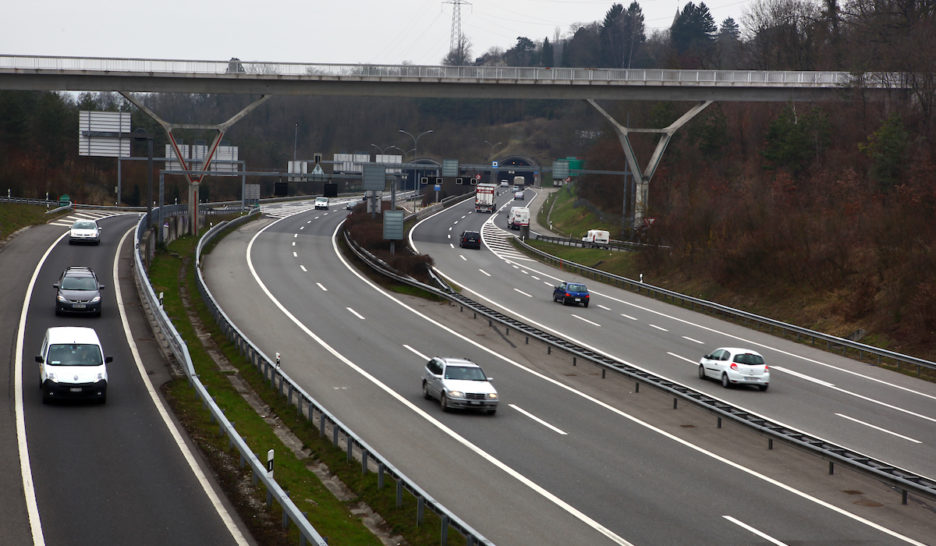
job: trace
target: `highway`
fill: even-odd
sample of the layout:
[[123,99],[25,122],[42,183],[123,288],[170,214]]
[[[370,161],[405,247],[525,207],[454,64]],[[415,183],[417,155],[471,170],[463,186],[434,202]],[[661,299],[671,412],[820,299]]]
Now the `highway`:
[[[276,216],[246,225],[226,237],[205,259],[207,284],[232,320],[267,354],[281,353],[283,369],[308,392],[428,492],[497,544],[749,543],[771,537],[780,542],[900,543],[933,535],[925,510],[899,510],[897,494],[856,477],[839,477],[885,510],[872,510],[841,493],[844,481],[828,482],[823,464],[804,468],[819,461],[792,450],[751,450],[750,433],[733,426],[715,430],[710,415],[690,407],[674,413],[660,396],[646,393],[635,396],[632,384],[617,378],[602,379],[594,370],[575,368],[500,332],[446,304],[390,294],[363,277],[338,254],[333,235],[346,212],[340,204],[329,211],[304,211],[297,207],[269,209]],[[441,412],[437,402],[423,399],[418,381],[425,361],[432,355],[468,357],[483,366],[503,396],[497,416]],[[514,289],[530,288],[531,279],[487,250],[462,252],[449,244],[447,235],[490,218],[474,218],[465,203],[421,224],[416,236],[420,246],[431,244],[447,256],[435,259],[461,272],[505,266],[524,286],[486,276],[484,293],[510,305],[526,297]],[[572,311],[555,305],[536,316],[541,319]],[[804,466],[803,473],[790,472],[790,465]],[[821,491],[830,501],[813,496]],[[686,365],[691,381],[695,369]]]
[[[467,295],[516,318],[600,352],[797,429],[931,478],[936,477],[936,385],[743,327],[548,267],[517,252],[506,240],[518,232],[506,229],[506,211],[517,202],[508,202],[497,216],[469,214],[465,207],[429,218],[413,230],[418,251],[434,256],[436,269],[465,290]],[[697,379],[699,357],[722,346],[749,347],[763,354],[771,369],[771,386],[767,393],[745,388],[724,389],[715,381]],[[582,281],[589,285],[592,296],[589,308],[565,307],[551,301],[552,287],[562,280]],[[446,235],[469,227],[480,232],[491,253],[458,249]]]
[[[9,411],[19,420],[2,421],[5,459],[2,535],[6,544],[249,544],[223,498],[162,403],[156,390],[169,376],[141,310],[129,265],[137,214],[110,216],[101,213],[75,212],[70,218],[31,228],[11,240],[0,253],[4,279],[13,283],[7,289],[18,301],[5,297],[4,330],[9,332],[10,375],[7,387]],[[114,357],[108,366],[109,384],[107,404],[76,402],[42,404],[35,359],[46,328],[53,326],[82,326],[95,328],[106,354]],[[65,267],[74,265],[92,266],[104,285],[102,317],[55,316],[53,285]],[[68,245],[67,226],[78,217],[101,217],[102,239],[100,246]]]

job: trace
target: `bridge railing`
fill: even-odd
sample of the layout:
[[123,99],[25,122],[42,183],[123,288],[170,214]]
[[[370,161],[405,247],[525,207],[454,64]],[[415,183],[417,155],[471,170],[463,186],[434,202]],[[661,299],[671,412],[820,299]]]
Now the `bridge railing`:
[[408,81],[443,80],[479,83],[523,83],[527,82],[626,85],[671,85],[725,87],[741,86],[760,87],[812,87],[835,88],[860,83],[866,87],[888,87],[899,85],[902,80],[893,74],[852,74],[847,72],[819,71],[701,70],[647,69],[623,69],[580,67],[443,66],[407,65],[261,62],[232,59],[227,61],[120,58],[0,55],[0,72],[72,72],[143,73],[154,76],[170,74],[223,76],[232,78],[275,79],[286,77],[301,79],[354,79]]

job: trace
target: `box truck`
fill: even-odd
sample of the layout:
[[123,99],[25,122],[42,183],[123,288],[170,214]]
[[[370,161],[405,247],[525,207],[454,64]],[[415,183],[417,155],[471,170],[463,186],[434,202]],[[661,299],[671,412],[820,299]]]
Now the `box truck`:
[[493,213],[495,208],[495,194],[497,186],[493,184],[478,184],[476,187],[475,208],[476,212],[484,212]]

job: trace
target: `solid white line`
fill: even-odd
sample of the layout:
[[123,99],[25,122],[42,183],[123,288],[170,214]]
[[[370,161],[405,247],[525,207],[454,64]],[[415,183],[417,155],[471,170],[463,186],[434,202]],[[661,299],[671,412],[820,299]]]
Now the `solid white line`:
[[520,408],[514,404],[508,404],[508,406],[523,414],[531,419],[561,435],[567,435],[566,432],[552,425],[530,413]]
[[134,232],[137,226],[132,226],[123,236],[119,242],[113,264],[114,290],[122,326],[137,370],[144,384],[153,404],[183,457],[214,508],[230,533],[238,544],[247,545],[248,541],[243,535],[211,485],[174,422],[151,382],[147,371],[144,366],[129,325],[119,283],[118,268],[121,248],[128,236]]
[[513,289],[513,290],[527,297],[531,298],[534,297],[530,294],[524,292],[516,288]]
[[321,290],[326,292],[328,291],[326,287],[320,282],[316,282],[316,284]]
[[300,268],[303,272],[307,272],[307,270],[305,266],[300,264]]
[[778,546],[786,546],[786,544],[744,523],[728,515],[723,515],[723,519],[724,518],[729,521],[774,544]]
[[654,324],[649,324],[650,327],[666,332],[668,332],[668,330],[662,327],[658,326]]
[[570,314],[572,317],[592,325],[600,327],[600,324],[589,320],[577,315],[573,313],[574,314]]
[[350,307],[346,307],[346,311],[347,310],[358,318],[365,321],[365,317],[360,314]]
[[488,273],[484,270],[483,269],[479,269],[480,272],[489,277],[493,276],[492,275]]
[[704,342],[691,338],[687,336],[682,336],[682,338],[695,343],[699,344],[703,344]]
[[912,438],[894,432],[878,426],[865,422],[843,414],[839,413],[834,414],[843,418],[866,426],[874,429],[906,440],[914,443],[921,444],[922,442]]

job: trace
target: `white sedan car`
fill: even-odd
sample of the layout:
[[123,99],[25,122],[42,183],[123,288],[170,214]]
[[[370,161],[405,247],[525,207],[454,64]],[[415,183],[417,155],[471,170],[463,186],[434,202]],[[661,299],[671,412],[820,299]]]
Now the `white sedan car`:
[[719,348],[702,357],[699,364],[698,372],[701,379],[709,378],[718,379],[725,388],[733,385],[755,385],[762,391],[768,390],[770,379],[769,368],[763,356],[755,351],[742,348]]
[[490,382],[491,378],[487,376],[478,365],[466,359],[442,357],[434,357],[425,365],[422,381],[423,396],[428,399],[435,398],[439,400],[442,410],[457,409],[479,410],[491,415],[495,414],[499,400],[497,391]]
[[69,244],[80,243],[100,244],[100,239],[101,229],[95,220],[78,220],[71,226],[69,234]]

